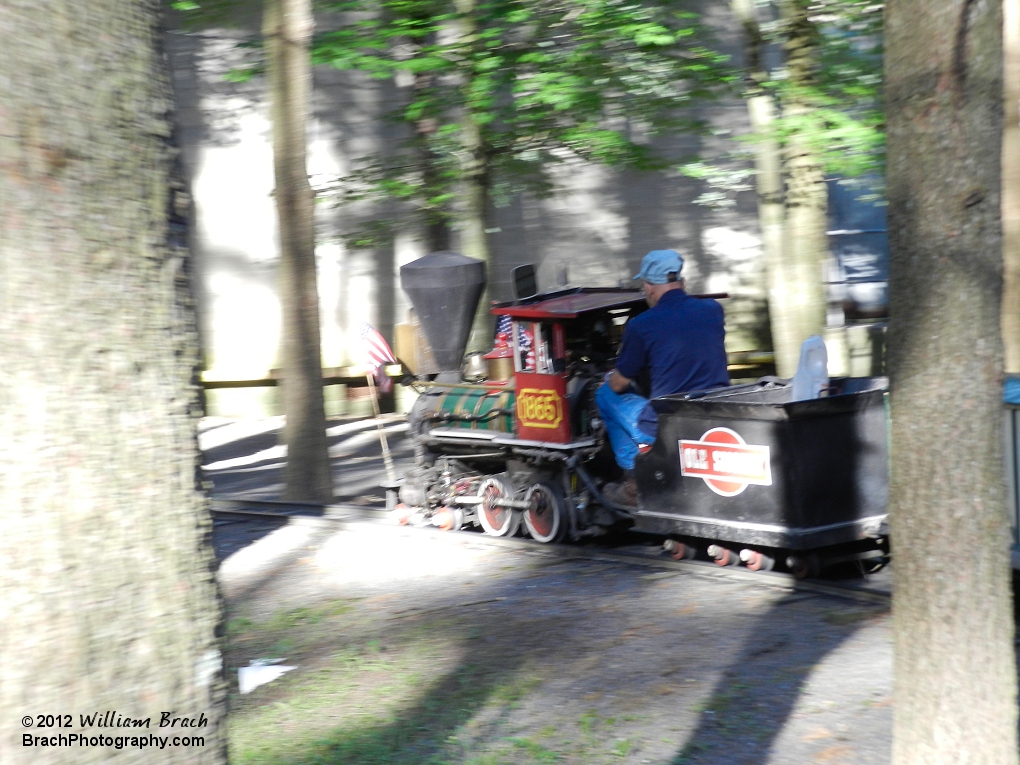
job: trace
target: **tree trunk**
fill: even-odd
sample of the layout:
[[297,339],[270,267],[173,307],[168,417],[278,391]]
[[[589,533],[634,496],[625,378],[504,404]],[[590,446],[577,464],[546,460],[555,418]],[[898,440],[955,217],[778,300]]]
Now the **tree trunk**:
[[894,765],[1017,764],[1017,685],[1010,590],[1009,533],[1004,494],[1002,439],[1002,349],[1000,341],[1002,270],[1000,224],[1000,142],[1002,126],[1001,4],[968,0],[890,0],[885,9],[885,66],[888,130],[888,211],[891,261],[889,359],[892,416],[891,537],[895,546],[894,629],[895,702],[893,758]]
[[1002,216],[1004,273],[1002,319],[1005,372],[1010,375],[1020,375],[1020,0],[1003,0],[1003,58],[1005,123],[1003,130],[1002,161]]
[[[795,132],[787,138],[783,153],[784,176],[786,184],[782,285],[770,279],[770,296],[775,295],[776,300],[770,300],[770,312],[774,305],[780,309],[772,313],[773,345],[776,355],[777,374],[790,377],[796,372],[802,342],[809,337],[823,332],[825,325],[826,301],[824,267],[828,252],[827,231],[827,191],[823,162],[804,137]],[[796,119],[810,116],[813,106],[804,93],[814,84],[820,35],[809,15],[810,0],[785,0],[781,7],[786,33],[784,46],[790,85],[783,107],[783,117]]]
[[[464,195],[460,228],[461,254],[483,261],[486,265],[487,279],[492,280],[490,254],[487,236],[487,216],[489,173],[486,148],[478,115],[472,110],[468,96],[462,116]],[[492,345],[493,334],[489,302],[489,291],[487,286],[481,296],[468,343],[468,350],[488,350]],[[457,11],[462,16],[460,33],[467,56],[478,41],[478,30],[474,18],[477,11],[477,0],[455,0]],[[469,94],[472,84],[469,79],[463,83],[464,93]]]
[[[777,374],[789,378],[797,371],[801,345],[809,336],[822,334],[825,326],[826,300],[824,268],[828,251],[827,235],[827,192],[824,169],[819,158],[798,136],[791,136],[784,151],[786,189],[782,255],[783,265],[777,278],[770,278],[770,313]],[[792,117],[808,113],[809,107],[790,105],[784,111],[785,116]]]
[[[225,691],[216,630],[221,620],[214,578],[208,505],[198,486],[197,419],[200,415],[197,326],[190,288],[185,229],[188,202],[177,172],[171,125],[172,97],[160,40],[160,2],[148,0],[9,0],[0,11],[0,259],[0,615],[5,653],[0,671],[0,758],[5,763],[103,763],[133,756],[109,746],[26,747],[24,735],[168,735],[157,727],[162,713],[207,720],[203,726],[172,733],[203,737],[202,744],[147,748],[146,762],[225,763]],[[87,727],[78,715],[105,711],[150,720],[148,730]],[[69,728],[22,727],[22,717],[42,714],[71,715]]]
[[745,96],[751,128],[757,138],[755,145],[755,163],[758,213],[762,236],[765,259],[770,322],[777,362],[777,373],[792,377],[799,359],[799,349],[792,359],[793,369],[790,371],[790,355],[786,350],[787,343],[781,343],[784,350],[780,354],[776,338],[788,336],[785,296],[789,278],[785,272],[784,244],[786,240],[781,148],[774,135],[775,99],[761,85],[770,78],[764,62],[764,41],[756,15],[754,0],[732,0],[731,8],[745,32],[745,67],[748,89]]
[[[440,159],[433,149],[430,142],[438,127],[438,121],[432,115],[418,120],[414,126],[417,155],[426,195],[432,197],[440,191],[443,183],[439,166]],[[433,207],[432,200],[428,198],[425,202],[424,241],[427,252],[446,251],[451,247],[448,221],[442,206]],[[414,91],[428,91],[436,86],[436,74],[429,72],[415,72],[414,77]],[[415,19],[421,23],[428,23],[428,17]],[[434,43],[434,35],[430,35],[427,41],[430,44]]]
[[263,25],[272,115],[277,208],[281,252],[279,274],[283,321],[281,349],[283,373],[282,390],[286,422],[284,435],[288,450],[285,499],[298,501],[329,502],[333,495],[325,429],[314,230],[314,201],[306,170],[306,135],[311,77],[309,48],[313,26],[310,0],[265,0]]
[[[424,228],[424,242],[428,253],[440,251],[447,251],[451,249],[449,224],[442,210],[427,206],[425,211]],[[438,158],[429,146],[427,133],[419,126],[417,139],[418,151],[418,160],[422,169],[423,182],[426,189],[437,189],[440,182],[437,166]]]
[[[825,324],[826,299],[823,270],[827,253],[827,192],[823,163],[805,140],[794,132],[781,144],[775,133],[776,99],[763,85],[772,78],[764,62],[764,42],[753,0],[731,0],[731,9],[745,31],[745,68],[748,85],[746,100],[752,129],[757,136],[755,161],[759,216],[766,262],[770,325],[778,375],[789,377],[796,373],[802,341],[823,331]],[[782,117],[810,116],[811,104],[803,93],[813,84],[820,34],[808,15],[808,0],[785,0],[781,5],[789,79]]]

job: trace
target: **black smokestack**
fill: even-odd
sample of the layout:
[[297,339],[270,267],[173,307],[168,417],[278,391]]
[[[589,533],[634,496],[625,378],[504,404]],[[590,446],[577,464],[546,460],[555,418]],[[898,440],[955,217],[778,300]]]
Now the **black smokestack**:
[[486,282],[485,265],[482,261],[451,252],[441,251],[432,253],[400,267],[401,286],[409,297],[429,341],[438,367],[443,371],[460,370],[467,342],[479,300]]

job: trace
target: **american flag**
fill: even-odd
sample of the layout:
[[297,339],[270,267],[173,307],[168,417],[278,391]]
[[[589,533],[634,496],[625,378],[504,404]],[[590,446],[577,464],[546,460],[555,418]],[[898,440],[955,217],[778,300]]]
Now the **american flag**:
[[[535,369],[535,356],[532,332],[528,323],[519,323],[518,328],[518,350],[525,354],[524,368],[530,370]],[[512,318],[507,315],[500,315],[497,321],[494,344],[495,348],[505,347],[509,344],[512,333]]]
[[536,362],[534,349],[533,334],[531,330],[531,325],[527,323],[522,323],[518,325],[518,350],[526,353],[524,367],[527,370],[534,370]]
[[365,347],[365,351],[369,361],[370,372],[376,379],[378,387],[382,393],[388,393],[392,388],[392,380],[382,372],[382,367],[387,364],[395,364],[397,361],[384,337],[373,327],[367,322],[363,322],[360,335]]
[[511,337],[512,323],[511,317],[508,315],[500,315],[498,318],[495,331],[495,344],[499,346],[500,335],[503,335],[503,339],[508,342]]

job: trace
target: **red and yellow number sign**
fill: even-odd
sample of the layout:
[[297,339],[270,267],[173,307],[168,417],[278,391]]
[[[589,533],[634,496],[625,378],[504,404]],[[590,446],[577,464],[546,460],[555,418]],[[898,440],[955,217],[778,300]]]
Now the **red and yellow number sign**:
[[550,389],[525,388],[519,392],[516,405],[518,417],[523,426],[534,428],[557,429],[563,417],[562,401],[557,391]]
[[570,425],[565,390],[565,382],[562,375],[519,372],[515,375],[516,412],[517,416],[516,429],[519,439],[557,443],[567,443],[571,440]]

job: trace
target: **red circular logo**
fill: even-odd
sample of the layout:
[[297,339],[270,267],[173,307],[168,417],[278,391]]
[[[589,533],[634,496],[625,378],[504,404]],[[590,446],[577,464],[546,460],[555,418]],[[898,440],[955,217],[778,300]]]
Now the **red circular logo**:
[[[702,437],[700,441],[714,443],[743,445],[746,443],[740,435],[728,428],[718,427],[707,431]],[[727,481],[716,479],[704,478],[706,484],[717,493],[724,496],[734,496],[747,489],[748,483]]]

